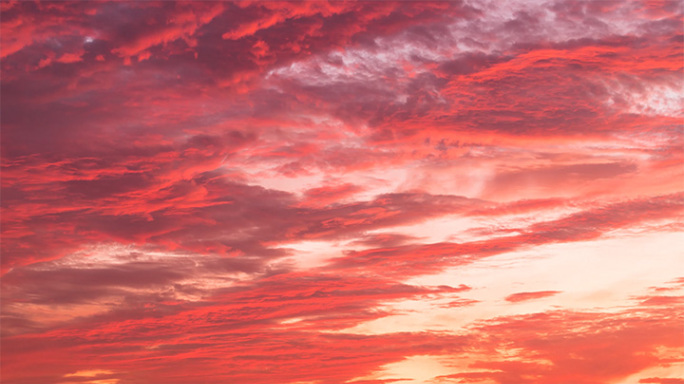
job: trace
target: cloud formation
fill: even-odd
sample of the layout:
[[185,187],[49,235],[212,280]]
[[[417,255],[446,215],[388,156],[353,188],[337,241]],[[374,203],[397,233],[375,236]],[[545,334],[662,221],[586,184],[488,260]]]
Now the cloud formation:
[[300,383],[681,383],[681,310],[684,306],[681,249],[684,205],[682,111],[682,4],[673,1],[590,2],[466,0],[450,2],[5,2],[1,3],[1,250],[2,378],[8,383],[195,383],[199,382]]

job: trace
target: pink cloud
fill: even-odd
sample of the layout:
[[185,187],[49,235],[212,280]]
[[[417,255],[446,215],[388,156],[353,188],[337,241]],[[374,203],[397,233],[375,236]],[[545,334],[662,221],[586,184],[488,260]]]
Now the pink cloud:
[[[415,380],[414,356],[428,357],[450,374],[435,374],[434,381],[517,383],[613,383],[628,379],[645,383],[680,383],[672,374],[682,325],[673,315],[682,306],[680,265],[671,265],[684,208],[681,123],[681,4],[666,1],[604,2],[541,1],[537,3],[480,0],[464,2],[2,2],[1,248],[2,376],[7,383],[110,382],[388,383]],[[465,279],[481,269],[506,270],[508,257],[525,264],[530,253],[553,260],[555,246],[590,248],[599,256],[605,241],[646,242],[653,237],[671,247],[643,255],[653,261],[648,277],[634,278],[634,265],[609,271],[605,291],[587,292],[585,297],[514,278],[505,292],[490,292],[496,284],[484,277],[475,283]],[[580,307],[586,298],[626,297],[595,308]],[[411,332],[398,330],[409,316],[417,316]],[[549,267],[550,282],[565,271]],[[449,285],[415,283],[445,278]],[[615,282],[632,281],[629,290]]]
[[506,297],[505,300],[513,303],[530,300],[538,299],[552,296],[561,292],[557,291],[537,291],[535,292],[521,292],[512,294]]

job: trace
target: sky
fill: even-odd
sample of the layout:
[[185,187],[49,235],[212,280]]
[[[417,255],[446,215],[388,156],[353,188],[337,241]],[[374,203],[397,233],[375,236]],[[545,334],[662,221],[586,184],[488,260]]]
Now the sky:
[[0,18],[1,116],[1,379],[6,384],[391,384],[684,384],[684,76],[684,6],[680,1],[464,0],[460,1],[230,2],[2,1]]

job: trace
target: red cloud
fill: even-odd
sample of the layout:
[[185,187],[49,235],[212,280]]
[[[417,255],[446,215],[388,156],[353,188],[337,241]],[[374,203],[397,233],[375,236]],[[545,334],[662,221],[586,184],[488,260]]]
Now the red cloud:
[[[597,384],[637,377],[644,383],[680,383],[653,370],[679,362],[667,352],[680,348],[681,321],[673,315],[683,304],[669,267],[654,259],[654,273],[671,283],[632,294],[635,305],[586,311],[565,309],[561,294],[553,310],[492,318],[485,299],[459,281],[460,267],[479,268],[485,258],[547,245],[630,236],[670,236],[679,229],[684,208],[681,129],[682,9],[677,2],[460,2],[1,2],[2,84],[1,158],[2,380],[14,384],[90,381],[149,383],[243,382],[248,383],[344,382],[363,377],[374,383],[401,381],[407,374],[370,380],[418,355],[471,366],[434,380]],[[416,332],[350,333],[392,315],[421,313],[390,308],[416,302],[437,318],[479,318],[476,322],[445,332],[426,328]],[[417,286],[412,279],[454,270],[454,286]],[[559,290],[512,293],[504,299],[512,303],[556,295]],[[307,246],[318,264],[306,266]]]
[[351,196],[354,194],[363,190],[363,187],[348,183],[346,184],[320,187],[311,189],[305,192],[305,205],[322,205],[324,206],[339,201]]
[[521,292],[512,294],[506,297],[505,300],[513,303],[518,302],[548,297],[558,294],[561,291],[538,291],[534,292]]
[[595,313],[577,313],[560,311],[498,319],[480,329],[483,340],[492,339],[491,348],[501,347],[504,340],[508,348],[521,348],[517,359],[495,358],[495,361],[481,361],[472,365],[473,370],[486,369],[492,371],[482,375],[500,383],[514,381],[522,383],[549,383],[561,381],[570,381],[576,383],[589,383],[612,382],[636,373],[648,367],[667,364],[667,358],[661,357],[657,351],[659,347],[677,348],[676,336],[678,327],[675,318],[665,311],[657,310],[642,316],[635,315],[639,308],[613,316]]

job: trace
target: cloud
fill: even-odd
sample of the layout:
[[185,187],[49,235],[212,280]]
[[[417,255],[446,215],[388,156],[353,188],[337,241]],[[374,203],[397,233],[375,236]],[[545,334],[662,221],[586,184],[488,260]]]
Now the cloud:
[[639,383],[645,383],[664,384],[679,384],[683,382],[684,382],[684,379],[670,378],[646,378],[639,380]]
[[513,303],[530,300],[538,299],[552,296],[561,292],[557,291],[537,291],[535,292],[521,292],[512,294],[506,297],[505,300]]
[[[578,298],[563,287],[534,286],[526,281],[492,282],[486,274],[474,284],[463,275],[479,268],[507,269],[507,254],[580,243],[599,254],[605,238],[632,244],[653,235],[679,232],[683,206],[681,133],[682,5],[671,1],[596,2],[471,0],[450,2],[81,2],[3,2],[1,15],[2,127],[1,136],[2,376],[9,383],[64,382],[189,383],[213,381],[263,383],[418,382],[426,374],[413,372],[421,355],[449,372],[433,381],[516,383],[676,382],[678,323],[671,313],[682,305],[680,284],[661,257],[674,249],[647,256],[668,280],[656,285],[617,267],[597,290]],[[439,321],[414,324],[415,332],[398,332],[397,315],[422,315]],[[629,297],[628,302],[581,311],[571,311],[572,300],[606,303],[613,297]],[[388,324],[381,334],[360,331],[381,320]],[[448,274],[447,284],[421,283],[438,274]],[[549,267],[549,281],[563,273],[562,267]],[[453,319],[453,329],[440,325]]]

